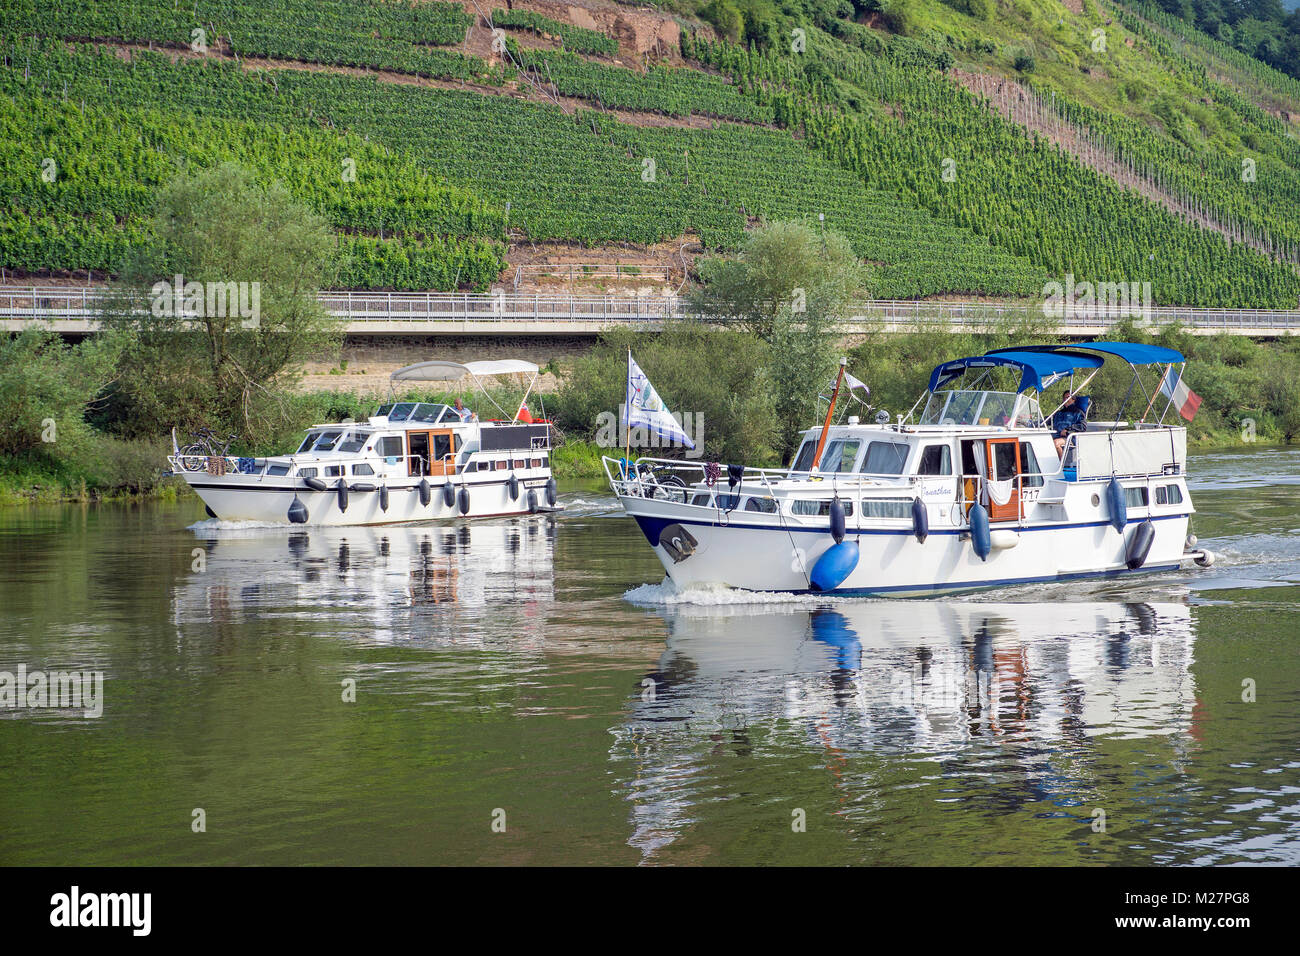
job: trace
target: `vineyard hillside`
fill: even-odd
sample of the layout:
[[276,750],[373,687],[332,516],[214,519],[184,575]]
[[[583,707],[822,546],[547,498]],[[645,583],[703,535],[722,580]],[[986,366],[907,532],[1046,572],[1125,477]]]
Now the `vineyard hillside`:
[[596,0],[443,3],[393,0],[0,0],[0,265],[5,281],[103,281],[117,273],[133,247],[149,241],[157,189],[183,170],[236,161],[264,182],[279,181],[328,220],[337,236],[334,286],[353,289],[478,290],[511,285],[521,263],[544,261],[647,263],[734,252],[760,220],[800,220],[842,232],[868,265],[872,296],[1035,298],[1052,279],[1149,283],[1156,305],[1294,308],[1300,300],[1300,82],[1143,4],[1084,0],[672,0],[663,8]]

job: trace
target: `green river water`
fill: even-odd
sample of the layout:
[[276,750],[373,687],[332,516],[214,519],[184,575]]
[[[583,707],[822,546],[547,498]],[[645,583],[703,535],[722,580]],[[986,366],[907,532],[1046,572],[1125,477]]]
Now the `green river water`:
[[206,520],[197,501],[0,510],[0,670],[95,670],[104,673],[101,717],[65,709],[0,708],[0,864],[1093,864],[1300,863],[1300,450],[1193,454],[1194,531],[1220,558],[1215,567],[1101,583],[1022,588],[923,602],[674,594],[641,534],[601,486],[562,487],[563,515],[514,520],[362,529],[249,529]]

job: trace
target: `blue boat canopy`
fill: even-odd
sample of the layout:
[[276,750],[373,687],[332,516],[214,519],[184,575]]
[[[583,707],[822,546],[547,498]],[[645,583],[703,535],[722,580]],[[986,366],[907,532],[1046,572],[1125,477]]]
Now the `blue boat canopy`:
[[1021,369],[1021,377],[1017,392],[1031,388],[1041,391],[1059,378],[1081,368],[1099,368],[1103,363],[1102,358],[1078,353],[1012,349],[994,351],[982,356],[966,357],[945,362],[933,369],[928,388],[932,391],[959,377],[969,368],[1012,367]]
[[989,355],[1010,354],[1019,354],[1025,352],[1046,352],[1058,354],[1069,354],[1071,349],[1084,349],[1115,356],[1134,366],[1158,364],[1179,364],[1187,362],[1184,356],[1176,350],[1161,346],[1127,342],[1101,342],[1095,341],[1068,345],[1040,346],[1025,346],[990,351]]

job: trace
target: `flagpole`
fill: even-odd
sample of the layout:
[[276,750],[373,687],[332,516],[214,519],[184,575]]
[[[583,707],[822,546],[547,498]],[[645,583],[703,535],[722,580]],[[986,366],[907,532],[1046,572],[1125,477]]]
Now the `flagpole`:
[[817,444],[810,471],[819,471],[818,465],[829,433],[829,429],[838,394],[846,371],[847,357],[841,357],[835,386],[830,401],[824,424]]
[[625,385],[625,400],[624,417],[626,442],[625,453],[625,460],[630,458],[630,401],[631,367],[632,359],[629,346],[627,353],[627,365]]
[[1145,422],[1145,419],[1152,409],[1155,401],[1163,386],[1172,370],[1172,363],[1169,363],[1163,376],[1161,382],[1153,392],[1151,398],[1147,407],[1138,423],[1139,425]]

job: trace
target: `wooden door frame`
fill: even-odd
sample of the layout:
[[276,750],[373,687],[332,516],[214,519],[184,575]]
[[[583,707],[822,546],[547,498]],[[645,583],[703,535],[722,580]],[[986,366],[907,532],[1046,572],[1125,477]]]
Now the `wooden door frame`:
[[1006,505],[998,505],[989,497],[989,516],[991,522],[1017,520],[1020,515],[1020,492],[1019,477],[1024,473],[1020,450],[1020,441],[1018,437],[990,437],[985,440],[986,462],[986,480],[991,481],[995,480],[995,445],[1010,444],[1014,447],[1016,472],[1013,478],[1012,496]]

